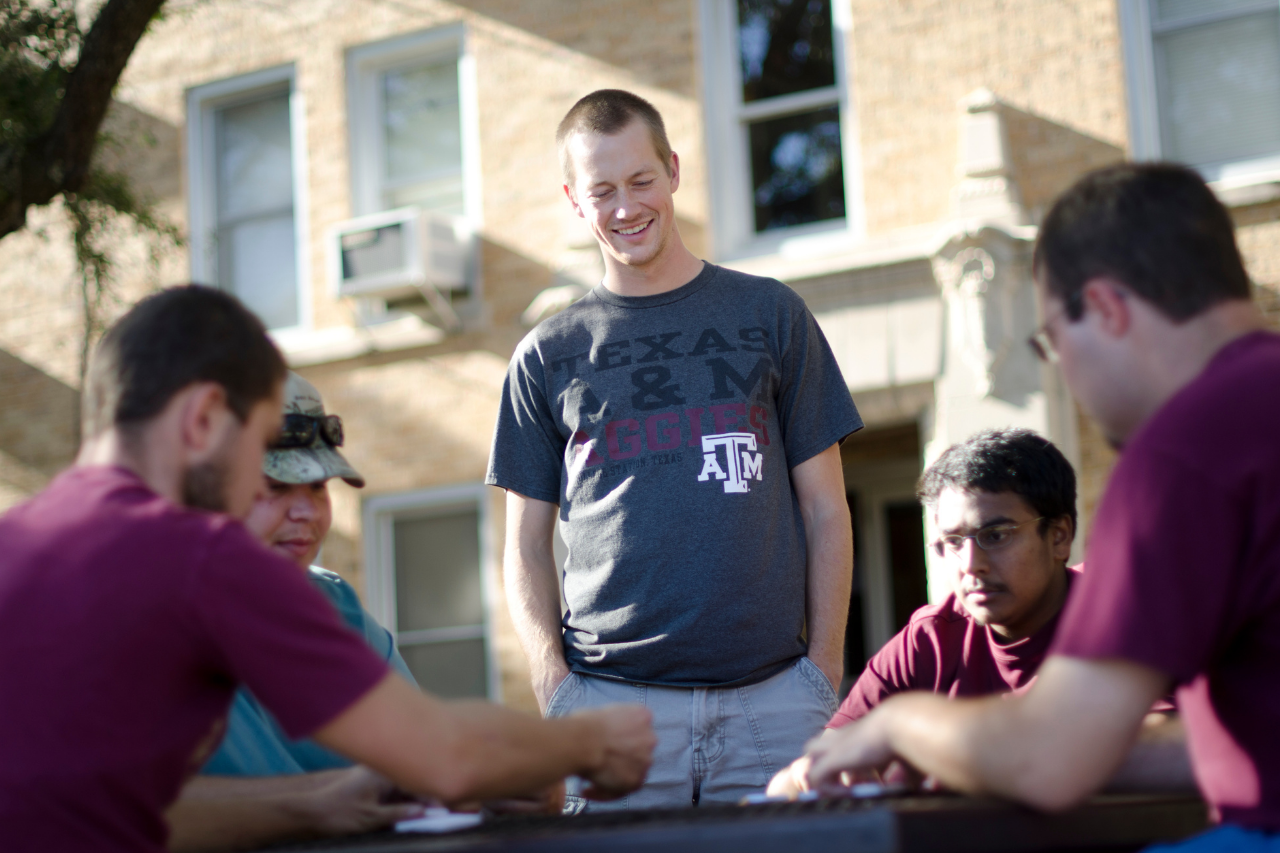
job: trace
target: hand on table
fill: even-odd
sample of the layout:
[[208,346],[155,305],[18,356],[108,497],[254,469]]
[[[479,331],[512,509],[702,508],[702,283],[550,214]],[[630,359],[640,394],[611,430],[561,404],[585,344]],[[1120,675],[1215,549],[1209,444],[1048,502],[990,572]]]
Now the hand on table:
[[895,757],[880,723],[881,716],[874,711],[862,719],[836,730],[829,730],[806,746],[806,758],[811,763],[804,777],[810,789],[837,794],[863,778],[867,774],[888,767]]
[[314,826],[318,832],[327,835],[342,835],[369,832],[388,827],[399,821],[421,816],[425,807],[419,802],[405,802],[398,788],[387,779],[363,766],[355,767],[335,773],[333,780],[317,790],[310,799]]
[[[766,790],[767,795],[773,797],[785,797],[793,800],[810,790],[809,774],[814,760],[808,753],[798,758],[771,779]],[[848,788],[858,783],[871,782],[892,786],[917,787],[919,778],[911,769],[893,760],[882,772],[874,769],[867,769],[841,773],[840,778],[840,788]]]

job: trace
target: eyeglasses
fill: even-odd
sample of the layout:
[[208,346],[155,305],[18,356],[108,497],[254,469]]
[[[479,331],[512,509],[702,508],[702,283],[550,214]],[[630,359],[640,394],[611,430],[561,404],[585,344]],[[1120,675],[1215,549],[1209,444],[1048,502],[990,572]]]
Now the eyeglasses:
[[1076,292],[1068,296],[1065,301],[1065,309],[1056,313],[1037,328],[1027,340],[1028,345],[1039,359],[1051,364],[1057,364],[1060,359],[1059,354],[1048,332],[1049,326],[1065,313],[1067,316],[1078,315],[1081,298],[1080,292]]
[[344,441],[342,420],[336,415],[317,416],[301,414],[286,414],[280,431],[270,445],[270,449],[277,450],[310,447],[320,436],[329,446],[340,447]]
[[1059,356],[1047,331],[1047,322],[1034,332],[1026,341],[1036,356],[1042,361],[1052,364],[1058,364]]
[[938,557],[943,557],[946,553],[959,554],[963,548],[965,540],[972,539],[977,546],[984,551],[994,551],[1006,546],[1013,538],[1016,531],[1023,526],[1043,520],[1044,517],[1039,517],[1015,524],[999,524],[984,528],[973,534],[965,535],[949,534],[941,537],[931,545]]

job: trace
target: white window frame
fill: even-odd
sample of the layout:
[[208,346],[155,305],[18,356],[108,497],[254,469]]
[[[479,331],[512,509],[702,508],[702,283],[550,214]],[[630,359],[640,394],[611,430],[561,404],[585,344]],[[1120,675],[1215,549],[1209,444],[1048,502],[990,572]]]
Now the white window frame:
[[[1129,107],[1131,155],[1135,160],[1163,160],[1155,61],[1154,40],[1150,0],[1118,0]],[[1280,149],[1272,155],[1213,164],[1192,164],[1214,188],[1220,191],[1280,180]],[[1235,17],[1241,9],[1225,13],[1210,13],[1195,19],[1196,23],[1209,23],[1220,18]],[[1276,6],[1275,0],[1263,0],[1256,11]]]
[[499,600],[498,571],[491,545],[492,519],[489,489],[483,482],[417,490],[403,493],[371,496],[363,502],[363,543],[367,608],[396,640],[398,647],[402,636],[398,629],[394,553],[394,521],[402,517],[419,517],[473,509],[478,512],[478,525],[483,625],[409,632],[402,635],[409,641],[441,641],[471,639],[484,639],[487,674],[487,699],[501,702],[501,676],[493,633],[493,605]]
[[458,64],[459,112],[462,153],[462,170],[465,220],[476,230],[482,226],[482,200],[477,88],[475,57],[470,49],[465,25],[457,24],[398,37],[349,49],[346,57],[347,91],[352,211],[353,216],[364,216],[384,211],[382,192],[381,88],[378,84],[379,76],[386,71],[455,56]]
[[313,308],[310,290],[311,270],[310,266],[305,102],[296,85],[295,67],[289,64],[194,87],[187,91],[187,169],[189,228],[189,259],[192,281],[216,286],[216,245],[212,235],[216,229],[217,211],[214,113],[219,109],[251,101],[273,91],[288,90],[294,199],[294,228],[298,323],[294,326],[272,329],[272,337],[285,340],[311,330],[313,323]]
[[[823,253],[865,236],[865,211],[860,150],[857,139],[857,122],[847,74],[846,41],[852,26],[849,0],[831,0],[833,45],[836,81],[834,86],[770,99],[764,103],[741,103],[741,72],[737,38],[736,5],[732,0],[699,0],[700,41],[703,60],[703,104],[711,205],[712,241],[715,259],[725,261],[770,254],[800,254]],[[768,116],[781,115],[834,104],[840,111],[842,169],[845,188],[845,218],[755,233],[750,155],[747,120]]]

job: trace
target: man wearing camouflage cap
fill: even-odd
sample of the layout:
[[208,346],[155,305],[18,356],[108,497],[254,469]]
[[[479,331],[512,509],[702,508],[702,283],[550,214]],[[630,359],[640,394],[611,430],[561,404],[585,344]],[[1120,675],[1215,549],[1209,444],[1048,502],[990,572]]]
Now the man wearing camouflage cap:
[[[225,735],[219,748],[169,813],[172,850],[192,850],[261,845],[291,837],[341,834],[374,830],[420,813],[420,806],[382,802],[392,794],[392,786],[379,776],[308,739],[290,740],[249,691],[241,686],[232,705]],[[348,625],[403,677],[415,683],[387,630],[362,608],[354,588],[336,574],[313,565],[333,519],[327,482],[335,476],[360,489],[366,481],[338,451],[344,440],[340,417],[327,413],[317,388],[292,371],[285,382],[283,423],[280,435],[263,457],[267,486],[244,521],[248,530],[269,548],[299,566],[334,605]]]

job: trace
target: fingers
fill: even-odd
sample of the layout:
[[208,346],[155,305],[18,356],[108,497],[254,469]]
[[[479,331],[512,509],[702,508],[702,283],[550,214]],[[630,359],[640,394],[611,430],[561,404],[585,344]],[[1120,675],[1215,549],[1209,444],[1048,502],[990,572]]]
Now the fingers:
[[542,791],[529,796],[486,801],[483,807],[495,814],[543,814],[560,815],[563,810],[565,794],[565,785],[561,780]]
[[795,799],[799,794],[809,790],[806,776],[810,765],[810,758],[806,755],[796,759],[787,767],[777,773],[769,783],[765,793],[770,796],[784,796],[790,799]]
[[380,823],[379,827],[389,826],[400,821],[413,819],[423,816],[427,807],[419,803],[396,804],[384,805],[378,807]]

